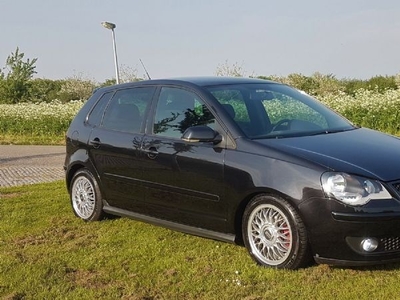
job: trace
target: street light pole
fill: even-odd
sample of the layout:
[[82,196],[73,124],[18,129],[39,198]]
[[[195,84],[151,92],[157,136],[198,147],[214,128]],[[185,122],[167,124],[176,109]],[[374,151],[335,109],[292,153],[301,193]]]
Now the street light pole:
[[116,76],[116,83],[118,84],[120,83],[119,76],[119,71],[117,55],[116,45],[115,34],[114,30],[116,27],[115,23],[105,22],[100,23],[107,29],[110,29],[112,32],[113,47],[114,55],[114,60]]

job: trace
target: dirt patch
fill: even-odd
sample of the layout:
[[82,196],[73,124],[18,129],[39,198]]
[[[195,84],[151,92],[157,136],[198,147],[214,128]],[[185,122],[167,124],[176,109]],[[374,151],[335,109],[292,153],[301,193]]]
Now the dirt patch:
[[84,270],[78,269],[72,269],[72,268],[66,270],[68,280],[74,284],[76,286],[82,287],[88,289],[104,289],[108,288],[111,284],[106,280],[104,280],[99,272],[95,271]]
[[20,192],[18,193],[0,193],[0,199],[9,199],[18,197],[23,195],[24,194],[26,193]]

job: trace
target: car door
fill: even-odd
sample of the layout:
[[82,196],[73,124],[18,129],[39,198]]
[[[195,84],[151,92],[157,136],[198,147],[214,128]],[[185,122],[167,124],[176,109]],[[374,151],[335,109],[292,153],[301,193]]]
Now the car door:
[[99,174],[102,187],[103,195],[109,204],[116,207],[134,209],[145,197],[145,189],[140,181],[143,168],[143,159],[144,153],[140,150],[143,136],[142,129],[145,117],[151,102],[155,89],[154,87],[138,87],[121,89],[116,91],[105,110],[101,125],[94,127],[90,135],[88,148],[90,158]]
[[220,201],[224,197],[223,178],[223,166],[225,151],[223,142],[217,145],[210,143],[189,143],[181,139],[182,133],[189,127],[199,125],[207,125],[213,128],[217,128],[217,122],[201,98],[191,91],[175,87],[161,87],[154,115],[154,121],[148,128],[150,132],[143,138],[143,149],[147,156],[146,171],[143,175],[145,185],[147,189],[146,194],[147,213],[157,217],[185,224],[203,228],[210,228],[223,231],[226,221],[226,212]]

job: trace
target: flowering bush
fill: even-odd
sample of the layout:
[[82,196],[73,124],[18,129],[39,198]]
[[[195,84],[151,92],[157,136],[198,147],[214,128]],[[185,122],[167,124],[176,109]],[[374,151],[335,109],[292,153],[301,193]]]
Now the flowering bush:
[[[0,105],[0,136],[46,137],[50,136],[62,141],[65,133],[72,119],[83,105],[84,101],[73,101],[66,103],[62,103],[59,101],[55,101],[48,103],[36,103],[4,104]],[[352,96],[340,91],[319,96],[319,100],[334,110],[338,112],[357,125],[378,130],[392,134],[399,135],[400,131],[400,90],[388,90],[382,92],[360,89]]]
[[7,104],[0,105],[0,135],[15,135],[38,136],[44,136],[46,135],[62,137],[67,129],[71,121],[83,104],[83,101],[72,101],[65,104],[58,101],[52,101],[54,102],[46,103],[42,102],[37,104],[31,103]]
[[389,89],[382,93],[377,91],[358,89],[355,94],[354,97],[342,92],[328,94],[324,96],[319,97],[319,100],[334,110],[338,112],[357,125],[374,129],[393,134],[400,134],[400,114],[399,110],[400,104],[400,91]]

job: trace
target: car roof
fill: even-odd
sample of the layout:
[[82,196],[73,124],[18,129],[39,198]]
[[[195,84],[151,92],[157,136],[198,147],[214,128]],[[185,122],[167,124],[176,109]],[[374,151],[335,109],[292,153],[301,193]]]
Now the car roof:
[[254,78],[237,77],[233,77],[211,76],[207,76],[201,77],[190,77],[174,78],[175,80],[187,82],[200,86],[225,85],[234,84],[265,83],[267,82],[272,83],[273,81],[266,80]]
[[219,85],[242,84],[268,83],[278,83],[273,81],[261,79],[254,78],[234,77],[210,76],[198,76],[196,77],[182,77],[163,79],[155,79],[132,82],[100,88],[102,91],[116,88],[117,87],[126,87],[135,86],[168,84],[189,85],[194,85],[202,87]]

